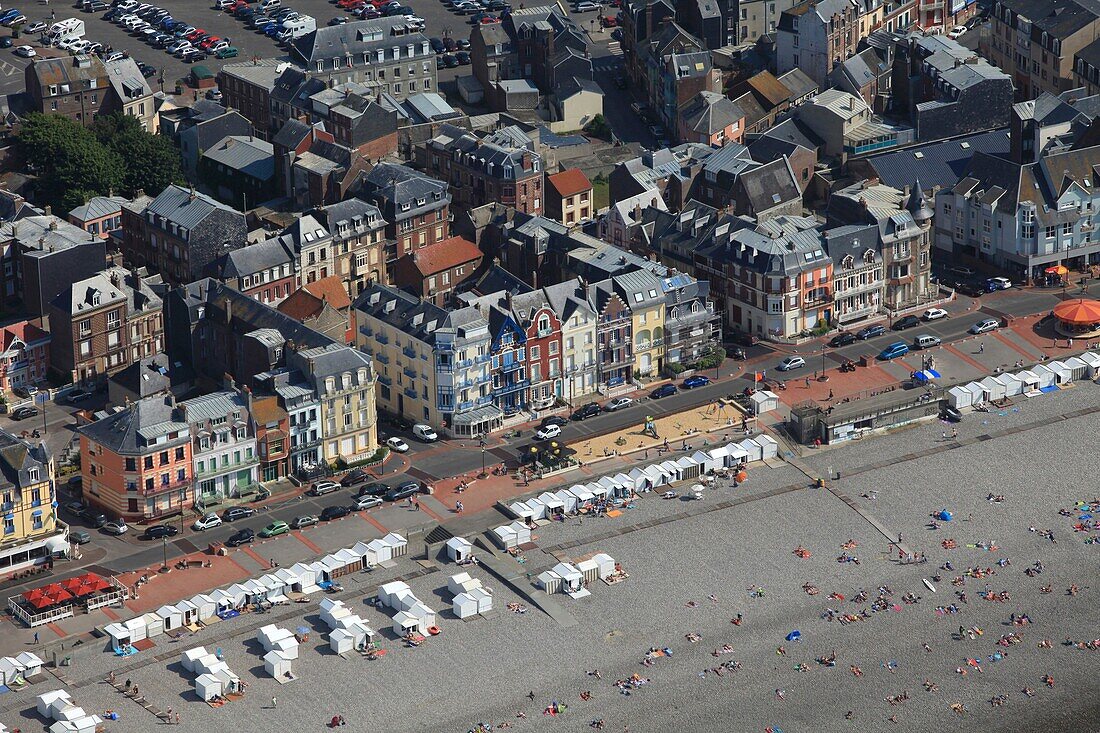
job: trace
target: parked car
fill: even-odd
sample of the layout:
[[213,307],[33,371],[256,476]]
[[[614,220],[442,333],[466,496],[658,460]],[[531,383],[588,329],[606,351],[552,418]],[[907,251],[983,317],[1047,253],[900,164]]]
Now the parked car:
[[337,491],[341,488],[340,484],[334,481],[320,481],[311,486],[307,493],[312,496],[322,496],[328,493]]
[[845,333],[840,333],[833,337],[828,343],[830,347],[835,348],[842,347],[854,343],[858,340],[855,335],[849,332],[843,332]]
[[777,368],[780,371],[785,372],[806,366],[806,362],[804,358],[800,356],[788,356],[781,361]]
[[941,345],[942,341],[939,337],[927,334],[923,334],[918,336],[914,339],[913,346],[914,349],[926,349],[935,347]]
[[12,420],[21,420],[33,417],[39,414],[37,408],[30,406],[22,406],[15,409],[11,414]]
[[710,380],[709,377],[702,375],[694,375],[684,380],[681,385],[685,389],[693,389],[705,386],[710,384]]
[[448,53],[439,58],[441,59],[443,63],[446,68],[455,68],[459,66],[459,64],[456,55]]
[[388,447],[395,452],[400,453],[408,452],[410,448],[408,444],[402,439],[399,437],[396,436],[388,438],[385,442]]
[[167,524],[160,524],[148,526],[143,533],[142,538],[148,540],[153,540],[176,536],[179,532],[178,526]]
[[222,516],[225,521],[231,522],[246,518],[253,516],[257,512],[254,508],[240,506],[242,507],[234,507],[227,509],[223,512]]
[[277,520],[270,523],[259,532],[259,536],[262,538],[269,538],[284,534],[290,531],[290,527],[286,522]]
[[435,54],[440,55],[444,53],[446,49],[443,42],[441,38],[435,37],[429,38],[429,44]]
[[9,48],[13,46],[13,40],[11,36],[4,36],[0,38],[0,48]]
[[563,426],[568,424],[568,420],[564,417],[560,415],[551,415],[553,416],[548,416],[542,420],[540,427],[546,427],[552,425]]
[[365,470],[361,468],[355,468],[340,479],[340,485],[344,487],[350,487],[365,481],[370,477],[370,474]]
[[968,31],[967,27],[963,25],[957,25],[952,27],[948,33],[948,37],[952,39],[957,39],[963,35]]
[[675,384],[670,383],[661,386],[653,390],[650,394],[650,399],[658,399],[676,394],[679,390]]
[[102,530],[109,534],[118,536],[127,532],[129,528],[124,519],[106,521],[102,526]]
[[223,48],[215,52],[215,57],[219,59],[227,59],[239,56],[239,48],[230,45],[229,47]]
[[72,544],[82,545],[91,541],[91,534],[82,530],[70,530],[69,535],[69,542]]
[[290,523],[290,528],[297,530],[317,524],[318,520],[316,516],[310,515],[303,515],[294,518]]
[[455,57],[460,65],[469,65],[473,62],[469,53],[470,52],[463,51],[459,51],[455,53]]
[[941,409],[941,418],[953,422],[960,422],[963,418],[962,413],[956,408],[946,403]]
[[990,332],[996,330],[999,326],[999,322],[994,319],[984,319],[971,326],[968,330],[968,332],[975,335]]
[[535,434],[537,440],[549,440],[559,436],[562,431],[561,427],[557,425],[548,425],[537,430]]
[[347,506],[341,505],[333,505],[324,508],[319,517],[321,521],[330,521],[348,516],[351,510]]
[[256,534],[251,528],[243,528],[231,536],[226,541],[226,545],[233,547],[238,547],[245,544],[250,544],[254,542]]
[[78,501],[75,501],[64,504],[64,509],[75,516],[80,517],[86,508],[82,502]]
[[356,511],[363,511],[383,504],[383,500],[380,496],[365,496],[359,497],[356,502]]
[[30,24],[24,28],[22,32],[26,34],[36,34],[47,30],[48,24],[43,21],[39,21]]
[[631,398],[626,396],[621,396],[612,399],[604,405],[603,410],[607,412],[613,412],[630,406],[635,401]]
[[941,308],[932,308],[925,311],[921,316],[922,320],[929,322],[949,317],[949,313],[945,310]]
[[420,440],[426,442],[433,442],[438,441],[439,437],[435,430],[430,425],[424,424],[417,424],[413,426],[412,431],[413,435]]
[[79,389],[71,392],[66,395],[65,400],[70,404],[76,404],[92,397],[92,393],[88,391]]
[[874,324],[864,328],[857,332],[856,337],[860,340],[867,340],[876,336],[886,333],[886,328],[881,324]]
[[878,354],[877,358],[882,361],[888,361],[905,355],[909,353],[909,346],[903,342],[896,342],[887,346]]
[[1009,279],[1002,277],[994,277],[986,279],[986,289],[990,292],[994,292],[999,290],[1003,290],[1011,288],[1012,284]]
[[91,527],[95,529],[101,529],[107,522],[107,518],[105,514],[91,507],[86,507],[80,513],[80,517]]
[[921,319],[914,315],[908,315],[894,322],[893,329],[896,331],[904,330],[921,324]]
[[387,501],[392,502],[401,500],[412,496],[420,492],[420,484],[415,481],[406,481],[391,489],[384,494],[383,498]]
[[372,482],[362,485],[353,497],[357,500],[364,496],[383,496],[392,488],[379,482]]
[[595,2],[591,2],[587,0],[583,0],[577,3],[573,6],[573,11],[577,13],[591,12],[600,10],[602,6]]
[[204,516],[193,523],[192,528],[197,531],[203,531],[223,525],[222,519],[217,514],[209,513]]

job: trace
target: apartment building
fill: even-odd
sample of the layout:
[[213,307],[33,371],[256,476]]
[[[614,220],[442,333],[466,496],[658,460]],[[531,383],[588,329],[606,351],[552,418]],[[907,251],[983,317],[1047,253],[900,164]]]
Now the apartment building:
[[45,384],[50,362],[50,348],[52,334],[27,321],[19,321],[0,328],[0,393],[9,394],[14,389]]
[[341,462],[348,465],[365,461],[374,457],[379,447],[377,431],[376,396],[377,377],[372,359],[362,351],[337,344],[292,351],[287,356],[287,367],[298,371],[317,394],[321,407],[320,418],[324,460],[330,464]]
[[258,481],[259,458],[255,423],[249,411],[248,399],[235,390],[222,390],[184,401],[179,404],[180,420],[188,425],[194,466],[195,501],[204,506],[219,503],[226,499],[237,498],[255,488]]
[[359,294],[372,282],[389,282],[393,274],[386,269],[387,245],[385,240],[387,223],[378,207],[362,199],[353,197],[340,202],[320,207],[310,212],[311,216],[321,223],[331,238],[335,272],[343,281],[349,294]]
[[52,338],[50,356],[51,368],[60,380],[87,386],[103,385],[110,376],[145,358],[161,352],[164,348],[162,302],[151,286],[134,271],[115,266],[87,279],[75,282],[51,302],[49,315]]
[[34,110],[44,114],[57,114],[68,118],[86,127],[90,127],[106,103],[111,88],[106,68],[99,58],[87,55],[67,56],[56,58],[38,58],[25,67],[25,89]]
[[595,210],[592,184],[579,168],[574,168],[546,175],[546,196],[545,215],[569,227],[594,218]]
[[444,308],[451,304],[458,285],[475,273],[481,265],[483,254],[475,244],[461,237],[452,237],[437,243],[419,248],[397,260],[392,280],[393,284]]
[[433,176],[450,183],[454,206],[469,209],[495,202],[512,207],[523,213],[541,214],[543,206],[543,164],[541,156],[536,152],[534,142],[514,126],[497,131],[482,139],[461,128],[445,124],[417,157],[425,163],[424,169]]
[[869,0],[805,0],[781,14],[776,36],[776,64],[779,75],[799,68],[822,88],[826,87],[826,81],[834,66],[855,53],[861,38],[871,32],[869,16],[878,4]]
[[453,194],[447,183],[427,176],[404,165],[384,162],[377,165],[362,179],[362,196],[377,205],[385,222],[385,272],[391,274],[398,258],[420,247],[439,242],[450,236],[450,206]]
[[256,375],[256,394],[276,395],[280,407],[287,415],[287,471],[307,480],[323,473],[323,440],[321,432],[320,403],[315,391],[304,379],[301,373],[283,368]]
[[68,552],[67,527],[57,521],[57,497],[54,492],[55,465],[53,457],[44,443],[34,445],[0,429],[0,508],[3,512],[3,532],[0,536],[0,577],[31,567],[49,563],[55,552]]
[[192,452],[193,441],[190,427],[172,393],[151,396],[126,405],[123,409],[93,422],[79,426],[83,496],[85,501],[109,515],[137,522],[174,515],[192,509],[195,497]]
[[991,63],[1011,75],[1018,100],[1030,100],[1045,92],[1057,95],[1077,85],[1073,78],[1075,55],[1097,39],[1100,28],[1100,7],[1087,0],[995,0],[990,15],[990,28],[987,36],[983,36],[983,53]]
[[576,279],[569,279],[557,284],[544,287],[543,293],[561,324],[561,354],[562,389],[560,397],[575,407],[576,401],[594,392],[597,386],[596,359],[596,314],[589,305],[587,292]]
[[138,267],[146,266],[173,285],[192,282],[206,275],[209,267],[226,252],[244,245],[247,228],[244,214],[198,192],[173,184],[154,198],[140,197],[122,208],[122,251],[127,261]]
[[[631,321],[633,365],[632,375],[636,377],[653,377],[661,374],[665,361],[665,296],[661,280],[648,270],[641,269],[611,277],[611,281],[616,294],[628,305]],[[614,333],[608,338],[615,339]]]

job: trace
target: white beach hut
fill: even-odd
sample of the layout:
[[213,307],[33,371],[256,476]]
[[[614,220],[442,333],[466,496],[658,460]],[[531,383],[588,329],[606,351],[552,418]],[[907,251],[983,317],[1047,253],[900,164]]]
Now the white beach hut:
[[408,542],[406,538],[398,533],[394,532],[390,532],[381,539],[392,548],[391,557],[396,558],[407,555],[408,551]]
[[473,545],[468,541],[461,537],[452,537],[446,543],[446,553],[448,558],[452,561],[458,563],[466,562],[473,555]]
[[1039,389],[1044,389],[1055,385],[1057,381],[1057,375],[1047,364],[1036,364],[1030,371],[1040,378]]
[[554,566],[553,572],[561,578],[561,591],[567,593],[573,593],[582,589],[584,581],[584,576],[574,564],[562,562]]
[[1046,366],[1055,374],[1056,384],[1065,384],[1073,381],[1072,371],[1064,362],[1055,360],[1047,363]]
[[509,550],[517,547],[519,543],[517,534],[511,526],[505,525],[496,527],[492,531],[494,540],[503,550]]
[[483,586],[473,589],[466,594],[473,598],[477,601],[478,614],[483,614],[492,610],[493,604],[493,597],[491,591],[487,588]]
[[340,619],[351,615],[351,611],[341,603],[338,605],[334,605],[326,609],[322,609],[319,614],[321,619],[330,628],[336,627]]
[[394,603],[394,596],[400,592],[409,590],[409,586],[404,581],[392,581],[381,586],[379,590],[379,597],[383,605],[392,608]]
[[192,673],[196,671],[196,661],[210,654],[202,645],[191,649],[185,650],[181,655],[181,666],[186,670]]
[[547,513],[547,518],[552,518],[555,516],[559,516],[565,512],[564,503],[553,493],[547,491],[538,496],[539,501],[546,507]]
[[25,651],[17,655],[15,659],[17,663],[23,667],[23,675],[24,679],[32,678],[42,673],[44,664],[43,660],[33,652]]
[[342,630],[351,634],[356,648],[364,648],[374,640],[375,633],[367,624],[365,621],[360,620],[359,622],[350,624]]
[[294,660],[298,658],[298,652],[299,644],[296,637],[292,634],[291,636],[273,641],[270,650],[279,652],[288,658]]
[[753,415],[759,416],[764,413],[779,409],[779,398],[776,393],[768,390],[758,390],[749,397]]
[[691,457],[700,465],[703,473],[713,472],[720,464],[709,452],[698,450],[693,453]]
[[64,719],[54,722],[49,729],[49,733],[95,733],[100,727],[104,721],[99,715],[88,715],[80,708],[74,708],[80,711],[80,716],[72,719]]
[[650,476],[645,472],[644,467],[638,466],[630,470],[627,475],[630,481],[629,487],[638,493],[643,493],[649,491],[653,486]]
[[577,499],[568,489],[564,488],[555,492],[555,496],[562,503],[563,509],[566,514],[570,514],[575,512],[577,508]]
[[728,465],[728,446],[717,446],[706,450],[706,452],[714,462],[713,464],[717,469]]
[[1021,394],[1024,390],[1024,384],[1015,374],[1005,373],[998,376],[998,379],[1005,385],[1005,396],[1010,397]]
[[526,499],[524,503],[528,506],[531,511],[531,519],[534,521],[546,520],[548,511],[546,506],[536,497]]
[[683,480],[683,470],[677,462],[672,460],[661,461],[660,466],[670,477],[670,482],[673,483]]
[[590,583],[599,579],[599,563],[590,558],[585,560],[578,561],[575,565],[586,581]]
[[1024,370],[1016,373],[1014,375],[1024,383],[1024,393],[1035,392],[1039,390],[1042,381],[1037,374],[1030,370]]
[[452,611],[458,618],[464,619],[478,614],[478,607],[477,600],[472,596],[466,593],[460,593],[454,597],[452,604]]
[[363,557],[359,555],[349,548],[342,548],[335,553],[336,558],[340,560],[343,564],[342,575],[360,571],[363,566]]
[[599,501],[605,500],[608,495],[613,491],[613,487],[605,485],[602,480],[592,482],[586,485],[586,488],[593,494],[594,500]]
[[481,581],[472,577],[467,573],[459,573],[450,577],[448,581],[448,591],[453,595],[464,593],[481,586]]
[[292,660],[288,658],[278,651],[273,650],[266,653],[263,657],[265,672],[277,680],[285,680],[292,676]]
[[0,684],[11,686],[15,685],[18,681],[23,679],[23,668],[14,657],[4,657],[0,659]]
[[376,538],[367,543],[368,551],[363,562],[373,566],[388,562],[392,560],[392,548],[380,538]]
[[742,447],[738,442],[732,442],[726,445],[727,453],[727,466],[735,466],[743,461],[748,462],[749,452]]
[[509,510],[516,518],[524,521],[533,519],[533,511],[529,505],[522,501],[516,501],[508,506]]
[[108,624],[104,627],[104,631],[111,640],[112,649],[117,651],[132,643],[129,629],[122,623],[117,622]]
[[346,563],[334,553],[324,556],[320,562],[324,569],[324,574],[327,580],[333,580],[345,574]]
[[220,679],[216,675],[205,673],[198,676],[194,682],[194,688],[197,695],[204,701],[211,701],[218,697],[223,695],[223,685]]
[[129,634],[131,644],[147,638],[147,628],[144,616],[141,616],[124,621],[123,624]]
[[1006,395],[1006,388],[1004,384],[998,377],[992,376],[987,376],[980,381],[980,383],[986,391],[990,400],[998,400],[1003,399]]
[[584,504],[593,501],[595,496],[587,485],[581,484],[575,484],[569,489],[572,494],[577,497],[579,504]]
[[560,591],[562,583],[562,578],[553,570],[548,570],[539,574],[536,579],[536,585],[548,594],[552,594]]
[[194,660],[193,665],[195,674],[212,674],[221,669],[228,669],[227,663],[223,660],[218,659],[216,655],[209,653]]
[[310,568],[313,570],[315,582],[319,587],[323,583],[329,582],[332,579],[326,566],[321,560],[317,560],[309,563]]
[[36,697],[36,708],[39,715],[50,720],[54,718],[54,706],[59,700],[63,704],[58,709],[71,705],[71,697],[68,692],[61,689],[46,692]]
[[270,573],[260,577],[259,581],[265,588],[266,599],[273,602],[285,600],[288,587],[275,573]]
[[295,591],[308,594],[320,590],[316,583],[316,576],[314,571],[309,564],[303,563],[297,563],[290,567],[290,571],[296,576],[297,580],[293,587]]
[[184,625],[184,619],[183,614],[177,606],[167,605],[163,605],[156,611],[156,615],[160,617],[164,631],[171,631]]
[[745,439],[739,443],[740,447],[747,453],[744,459],[746,462],[750,462],[762,460],[762,449],[759,443],[757,443],[751,439]]
[[530,527],[519,521],[515,521],[508,526],[516,535],[516,539],[517,545],[523,545],[531,542],[532,540]]
[[215,616],[217,611],[217,604],[211,595],[205,594],[197,594],[189,599],[190,603],[197,608],[197,617],[199,621],[205,621]]
[[217,588],[208,595],[215,601],[217,612],[219,613],[236,608],[243,604],[245,593],[243,588],[236,584],[226,588]]
[[650,488],[658,488],[670,482],[670,477],[663,469],[660,464],[652,464],[647,466],[643,469],[647,477]]
[[195,624],[199,621],[199,608],[190,600],[184,599],[175,604],[175,609],[180,615],[180,622],[181,628]]
[[328,637],[331,650],[336,654],[341,655],[349,653],[353,651],[355,647],[354,635],[348,630],[339,628],[330,632]]
[[396,592],[392,597],[392,608],[399,611],[408,609],[420,602],[411,589]]
[[618,486],[618,484],[612,476],[602,476],[597,482],[604,491],[604,495],[613,493]]
[[1073,381],[1078,381],[1090,378],[1090,368],[1087,362],[1082,358],[1078,356],[1073,356],[1065,359],[1060,362],[1070,371],[1070,379]]
[[966,389],[964,385],[957,385],[950,388],[948,392],[948,399],[951,406],[957,409],[965,409],[971,407],[973,402],[973,393]]
[[417,616],[421,622],[421,629],[424,630],[436,625],[436,616],[435,611],[422,602],[418,602],[406,610]]
[[761,447],[761,456],[764,461],[778,456],[778,452],[779,446],[777,441],[767,434],[762,434],[751,439]]
[[1100,354],[1093,351],[1086,351],[1076,357],[1083,361],[1088,367],[1087,377],[1090,379],[1096,378],[1100,372]]
[[146,630],[146,638],[152,638],[161,635],[164,631],[163,621],[160,616],[155,613],[146,613],[141,617],[144,621]]
[[965,388],[972,393],[972,404],[977,405],[987,402],[989,397],[986,389],[979,381],[973,381],[966,384]]
[[599,573],[598,578],[605,579],[614,573],[615,569],[615,559],[606,553],[596,553],[591,559],[597,563],[599,567]]
[[675,462],[680,467],[681,480],[691,480],[699,477],[702,472],[702,466],[692,458],[688,456],[683,456]]

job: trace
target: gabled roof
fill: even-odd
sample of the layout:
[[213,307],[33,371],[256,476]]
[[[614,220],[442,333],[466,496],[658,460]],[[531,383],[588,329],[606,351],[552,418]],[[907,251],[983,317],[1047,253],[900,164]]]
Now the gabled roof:
[[918,177],[926,187],[952,188],[964,174],[971,157],[980,151],[995,156],[1008,156],[1010,147],[1009,135],[1007,129],[999,129],[970,134],[870,155],[862,159],[884,183],[895,188],[903,188]]
[[744,119],[745,114],[739,105],[722,94],[708,91],[702,91],[687,102],[681,110],[681,118],[689,129],[697,133],[710,136],[725,129],[729,126]]
[[272,143],[250,136],[227,136],[214,145],[211,149],[204,152],[203,156],[230,169],[260,181],[267,181],[273,178],[275,170],[275,161]]
[[381,49],[388,51],[394,46],[404,46],[412,42],[419,48],[429,40],[421,32],[408,32],[409,24],[404,15],[397,15],[369,20],[357,21],[335,26],[320,27],[292,42],[289,50],[309,68],[313,68],[317,62],[337,58],[342,59],[348,55],[359,56]]
[[69,212],[69,216],[79,221],[86,222],[121,213],[122,206],[129,202],[126,198],[117,196],[93,196],[86,203],[76,207]]
[[416,249],[405,256],[410,258],[413,265],[420,274],[425,277],[444,272],[460,265],[480,259],[482,254],[477,245],[458,235],[427,246]]
[[547,176],[547,182],[563,199],[592,189],[592,184],[582,171],[578,168],[571,168],[566,170]]
[[[78,432],[112,452],[127,455],[139,455],[169,446],[187,443],[190,439],[189,426],[175,406],[175,399],[170,395],[155,395],[132,403],[124,409],[93,422],[76,428]],[[176,433],[176,438],[170,438],[167,443],[152,444],[156,439]]]
[[221,278],[239,278],[281,266],[288,263],[296,265],[296,255],[293,249],[293,243],[287,237],[277,236],[232,251],[226,254],[219,267]]
[[318,279],[311,283],[306,284],[301,288],[316,297],[328,302],[331,306],[339,310],[350,308],[351,300],[341,278],[334,275]]
[[244,217],[241,213],[202,193],[189,190],[172,183],[148,205],[147,210],[168,221],[191,230],[202,224],[215,211],[219,210]]

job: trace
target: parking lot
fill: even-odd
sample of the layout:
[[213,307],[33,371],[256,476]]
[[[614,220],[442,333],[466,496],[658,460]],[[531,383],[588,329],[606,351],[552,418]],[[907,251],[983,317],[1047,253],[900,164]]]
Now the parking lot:
[[[38,21],[51,22],[70,17],[82,19],[86,26],[85,39],[127,53],[138,61],[154,67],[159,72],[149,80],[154,91],[172,91],[177,81],[188,76],[191,66],[161,49],[150,46],[114,23],[105,20],[103,12],[83,13],[78,6],[36,4],[22,9],[30,24]],[[221,60],[212,56],[200,62],[215,72],[225,64],[246,62],[252,58],[289,58],[287,50],[227,12],[213,8],[213,3],[178,0],[163,0],[158,5],[170,13],[172,18],[226,39],[241,52],[237,58]],[[401,0],[426,21],[425,35],[431,37],[469,38],[472,16],[453,13],[439,0]],[[14,55],[12,48],[0,49],[0,94],[22,93],[24,87],[24,69],[30,61]],[[326,0],[286,0],[283,7],[291,7],[303,16],[312,16],[320,29],[336,17],[355,18]],[[579,25],[588,32],[594,42],[593,56],[600,65],[600,58],[606,56],[610,32],[599,32],[598,18],[604,12],[611,14],[618,12],[616,8],[607,7],[606,11],[573,14]],[[64,51],[43,46],[40,36],[25,35],[14,40],[13,47],[24,44],[32,45],[40,57],[64,55]],[[471,74],[468,66],[438,70],[440,89],[452,92],[454,77]],[[1,28],[0,37],[11,34],[10,29]],[[449,100],[453,104],[460,101],[452,95]],[[614,59],[605,59],[604,64],[614,64]]]

